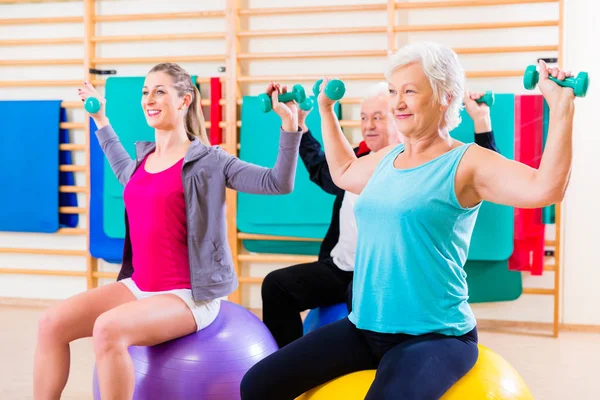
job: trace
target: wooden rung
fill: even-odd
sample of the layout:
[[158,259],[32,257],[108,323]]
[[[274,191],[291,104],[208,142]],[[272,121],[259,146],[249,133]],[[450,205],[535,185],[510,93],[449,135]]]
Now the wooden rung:
[[348,97],[350,98],[342,98],[339,102],[342,104],[359,104],[362,102],[362,98],[354,97],[356,98],[352,98]]
[[87,149],[86,145],[80,144],[60,144],[59,146],[59,150],[68,151],[84,151]]
[[558,20],[550,20],[548,21],[534,21],[512,22],[496,22],[484,23],[462,24],[451,24],[429,25],[401,25],[395,26],[394,31],[397,32],[408,32],[412,33],[417,32],[446,31],[469,30],[503,29],[520,28],[541,27],[558,26],[559,22]]
[[[239,14],[244,16],[271,15],[307,14],[333,12],[350,12],[379,11],[386,10],[386,4],[358,4],[356,5],[324,6],[300,7],[264,8],[244,9],[240,9]],[[556,2],[559,0],[526,0],[522,1],[518,0],[465,0],[461,1],[426,1],[404,2],[395,2],[395,9],[416,9],[439,8],[466,7],[483,6],[504,5],[508,5],[528,3],[541,3]]]
[[557,292],[553,289],[535,288],[523,288],[522,294],[540,295],[555,295],[556,293]]
[[166,34],[148,35],[133,35],[111,36],[95,36],[91,38],[91,42],[102,43],[114,43],[150,41],[180,40],[218,39],[225,39],[225,32],[205,32],[203,33],[175,34],[164,35]]
[[554,271],[556,270],[555,265],[550,264],[546,264],[545,266],[544,264],[543,270],[546,271]]
[[545,246],[556,246],[556,241],[554,240],[546,240],[545,242]]
[[[205,124],[206,128],[209,129],[210,129],[212,125],[210,121],[206,121]],[[220,122],[219,123],[219,127],[224,128],[226,128],[226,122],[222,121]],[[241,123],[242,122],[238,121],[238,127],[241,127]]]
[[201,105],[204,106],[210,106],[211,102],[209,99],[201,99]]
[[317,256],[288,255],[269,254],[241,254],[237,257],[239,261],[257,262],[278,263],[306,263],[313,262],[317,260]]
[[92,59],[92,64],[129,64],[150,63],[173,62],[181,63],[186,62],[194,62],[217,61],[225,61],[225,55],[203,55],[201,56],[178,56],[156,57],[121,58],[98,58]]
[[265,235],[259,234],[252,234],[239,232],[237,236],[241,240],[266,240],[273,241],[271,240],[286,241],[313,242],[320,242],[324,239],[314,238],[288,237],[288,236]]
[[[364,50],[360,51],[303,52],[277,53],[273,52],[265,53],[242,53],[238,54],[238,59],[245,60],[293,59],[306,58],[330,58],[353,57],[386,57],[388,54],[387,50]],[[489,54],[500,53],[531,52],[558,51],[558,45],[550,45],[546,46],[521,46],[499,47],[459,48],[454,49],[457,54]]]
[[238,277],[238,279],[239,283],[244,284],[260,284],[263,282],[264,278],[258,277],[252,277],[240,276],[242,277]]
[[83,65],[83,59],[31,59],[29,60],[0,60],[0,66],[34,66],[44,65],[42,66],[51,65]]
[[361,121],[355,120],[340,120],[339,123],[341,127],[360,127],[361,125]]
[[548,45],[546,46],[519,46],[497,47],[490,47],[468,48],[458,48],[453,50],[458,54],[489,54],[504,53],[527,52],[535,52],[558,51],[559,48],[558,45]]
[[499,71],[476,71],[466,72],[466,78],[488,78],[511,77],[522,77],[524,72],[523,70],[503,70]]
[[83,129],[85,128],[85,124],[84,123],[70,122],[64,122],[59,125],[61,129]]
[[18,18],[0,19],[0,25],[16,25],[39,24],[48,24],[71,23],[83,23],[83,17],[79,16],[74,16],[72,17],[56,17],[34,18]]
[[60,165],[59,167],[59,171],[62,172],[86,172],[86,166],[84,165]]
[[350,12],[377,11],[386,10],[386,4],[361,4],[357,5],[324,6],[294,7],[272,8],[261,8],[239,9],[239,15],[247,16],[260,15],[273,15],[280,14],[284,15],[295,14],[307,14],[333,12]]
[[376,33],[386,32],[387,28],[383,26],[379,27],[361,27],[339,28],[313,28],[297,29],[275,30],[238,31],[238,37],[257,37],[280,36],[300,36],[313,35],[336,34],[353,34]]
[[273,52],[267,53],[241,53],[237,55],[238,59],[251,59],[255,60],[276,59],[287,59],[310,58],[329,58],[352,57],[384,57],[388,55],[387,50],[364,50],[360,51],[333,51],[329,52],[325,51],[321,52],[303,52],[277,53]]
[[87,256],[87,251],[75,250],[49,249],[38,249],[16,248],[0,248],[0,253],[7,254],[27,254],[44,255],[79,256]]
[[65,101],[61,102],[61,107],[64,108],[83,108],[84,105],[83,102],[71,101]]
[[86,271],[77,271],[55,270],[47,270],[25,269],[0,268],[0,274],[32,275],[53,276],[86,276]]
[[77,86],[82,85],[82,80],[16,80],[14,81],[0,81],[0,87],[50,87],[73,86]]
[[440,8],[467,7],[487,6],[504,5],[515,5],[531,3],[544,3],[557,2],[560,0],[523,0],[525,1],[517,0],[463,0],[461,1],[426,1],[406,2],[396,3],[395,8],[398,9],[417,9]]
[[[95,87],[103,86],[107,83],[105,79],[94,79],[90,81]],[[196,79],[196,83],[201,84],[205,84],[210,83],[211,78],[209,77],[197,77]],[[73,81],[78,83],[75,84],[80,86],[81,82],[79,81]],[[221,78],[221,82],[224,82],[224,78]],[[2,86],[1,83],[3,82],[0,82],[0,86]]]
[[87,209],[86,208],[76,207],[59,207],[59,213],[66,214],[85,214],[87,213]]
[[[342,104],[360,104],[362,101],[362,99],[358,97],[350,98],[351,97],[345,98],[345,97],[338,101]],[[239,105],[242,105],[243,101],[241,98],[238,98],[236,102],[238,106]],[[223,99],[223,104],[224,106],[225,102]]]
[[107,272],[95,271],[91,274],[96,278],[108,278],[115,279],[118,277],[118,273],[111,272]]
[[61,235],[82,235],[87,234],[87,229],[83,228],[60,228],[56,233],[56,234]]
[[13,46],[36,45],[43,45],[50,44],[54,45],[75,44],[83,44],[83,38],[40,38],[38,39],[20,39],[0,40],[0,46]]
[[59,186],[59,192],[62,193],[88,193],[88,187],[84,186]]
[[218,10],[216,11],[184,12],[164,13],[133,14],[117,15],[100,15],[94,16],[94,22],[119,22],[124,21],[128,22],[133,21],[159,20],[176,19],[188,19],[205,18],[224,17],[226,12]]
[[[287,75],[285,76],[240,76],[238,80],[240,82],[267,82],[274,81],[278,82],[293,81],[315,81],[324,77],[321,75]],[[344,80],[383,80],[385,79],[383,74],[341,74],[336,76],[336,78]]]

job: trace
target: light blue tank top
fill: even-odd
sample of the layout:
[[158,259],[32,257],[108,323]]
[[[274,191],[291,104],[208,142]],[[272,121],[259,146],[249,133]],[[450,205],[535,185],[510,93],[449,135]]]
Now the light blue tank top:
[[458,202],[455,192],[455,175],[460,161],[470,144],[465,144],[415,168],[399,170],[392,164],[405,147],[400,143],[383,158],[355,203],[358,236],[353,289],[353,310],[348,318],[359,328],[384,333],[402,333],[416,335],[433,332],[449,335],[462,335],[474,329],[476,321],[468,302],[468,290],[463,267],[467,258],[472,233],[481,203],[471,208],[464,208]]

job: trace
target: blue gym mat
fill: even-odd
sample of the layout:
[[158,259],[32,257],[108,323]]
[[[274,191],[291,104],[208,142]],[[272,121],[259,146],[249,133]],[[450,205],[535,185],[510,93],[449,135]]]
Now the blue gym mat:
[[[265,195],[238,193],[237,214],[236,221],[239,232],[294,237],[323,238],[330,223],[334,196],[327,193],[311,181],[302,160],[298,157],[294,191],[285,195]],[[278,151],[281,119],[275,112],[263,113],[259,110],[258,96],[244,96],[241,114],[240,151],[239,155],[242,160],[269,168],[274,166]],[[267,253],[300,254],[317,255],[321,242],[268,241],[244,240],[243,245],[248,251]],[[321,124],[318,109],[314,108],[307,118],[307,124],[315,138],[321,142]],[[340,115],[340,105],[336,102],[336,114]]]
[[[472,237],[468,259],[492,261],[508,260],[513,251],[514,225],[514,208],[489,202],[484,202],[480,209]],[[514,94],[495,94],[495,103],[491,110],[492,125],[497,147],[502,155],[509,159],[514,159]],[[474,129],[473,122],[464,109],[461,113],[462,120],[461,124],[451,132],[451,136],[458,140],[465,142],[474,142]]]
[[0,231],[52,233],[59,229],[59,187],[59,128],[61,113],[60,100],[44,101],[0,101],[0,114],[4,117],[2,130],[0,130],[0,187],[2,191],[0,198]]
[[[103,227],[103,185],[104,163],[105,157],[95,133],[97,128],[93,120],[90,117],[90,144],[91,184],[90,207],[90,253],[95,258],[102,259],[110,263],[121,263],[124,243],[124,239],[116,239],[108,237],[105,233]],[[120,218],[124,218],[123,214]]]

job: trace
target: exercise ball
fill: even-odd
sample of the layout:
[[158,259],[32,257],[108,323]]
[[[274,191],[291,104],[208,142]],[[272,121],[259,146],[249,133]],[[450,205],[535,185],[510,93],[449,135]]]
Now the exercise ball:
[[306,334],[328,324],[344,318],[348,316],[348,311],[346,303],[340,303],[329,306],[323,306],[310,310],[305,319],[303,325],[303,333]]
[[[467,399],[480,400],[533,400],[533,397],[527,386],[516,370],[503,358],[486,347],[479,345],[479,357],[474,367],[440,398],[443,400],[463,400]],[[334,379],[307,392],[295,400],[363,400],[367,393],[375,377],[375,370],[366,370],[352,373]]]
[[[154,346],[130,346],[129,351],[132,358],[135,371],[135,385],[134,400],[158,399],[181,400],[197,399],[216,400],[240,399],[240,382],[247,371],[259,361],[278,350],[277,344],[269,331],[259,318],[242,306],[222,300],[219,314],[213,323],[201,331],[167,342]],[[93,384],[94,400],[101,400],[97,379],[96,369],[94,371]]]

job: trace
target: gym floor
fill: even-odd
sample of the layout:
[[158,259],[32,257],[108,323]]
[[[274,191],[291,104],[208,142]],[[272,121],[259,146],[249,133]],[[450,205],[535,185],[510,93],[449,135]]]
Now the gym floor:
[[[600,358],[600,335],[589,333],[561,332],[559,339],[530,335],[484,331],[480,331],[480,342],[502,356],[520,373],[532,392],[535,399],[546,400],[594,400],[599,398],[596,379]],[[36,340],[37,321],[44,308],[0,306],[0,396],[1,400],[26,400],[32,398],[32,363]],[[93,349],[91,339],[84,339],[72,343],[71,372],[69,382],[61,400],[84,400],[91,399],[92,373],[94,365]]]

